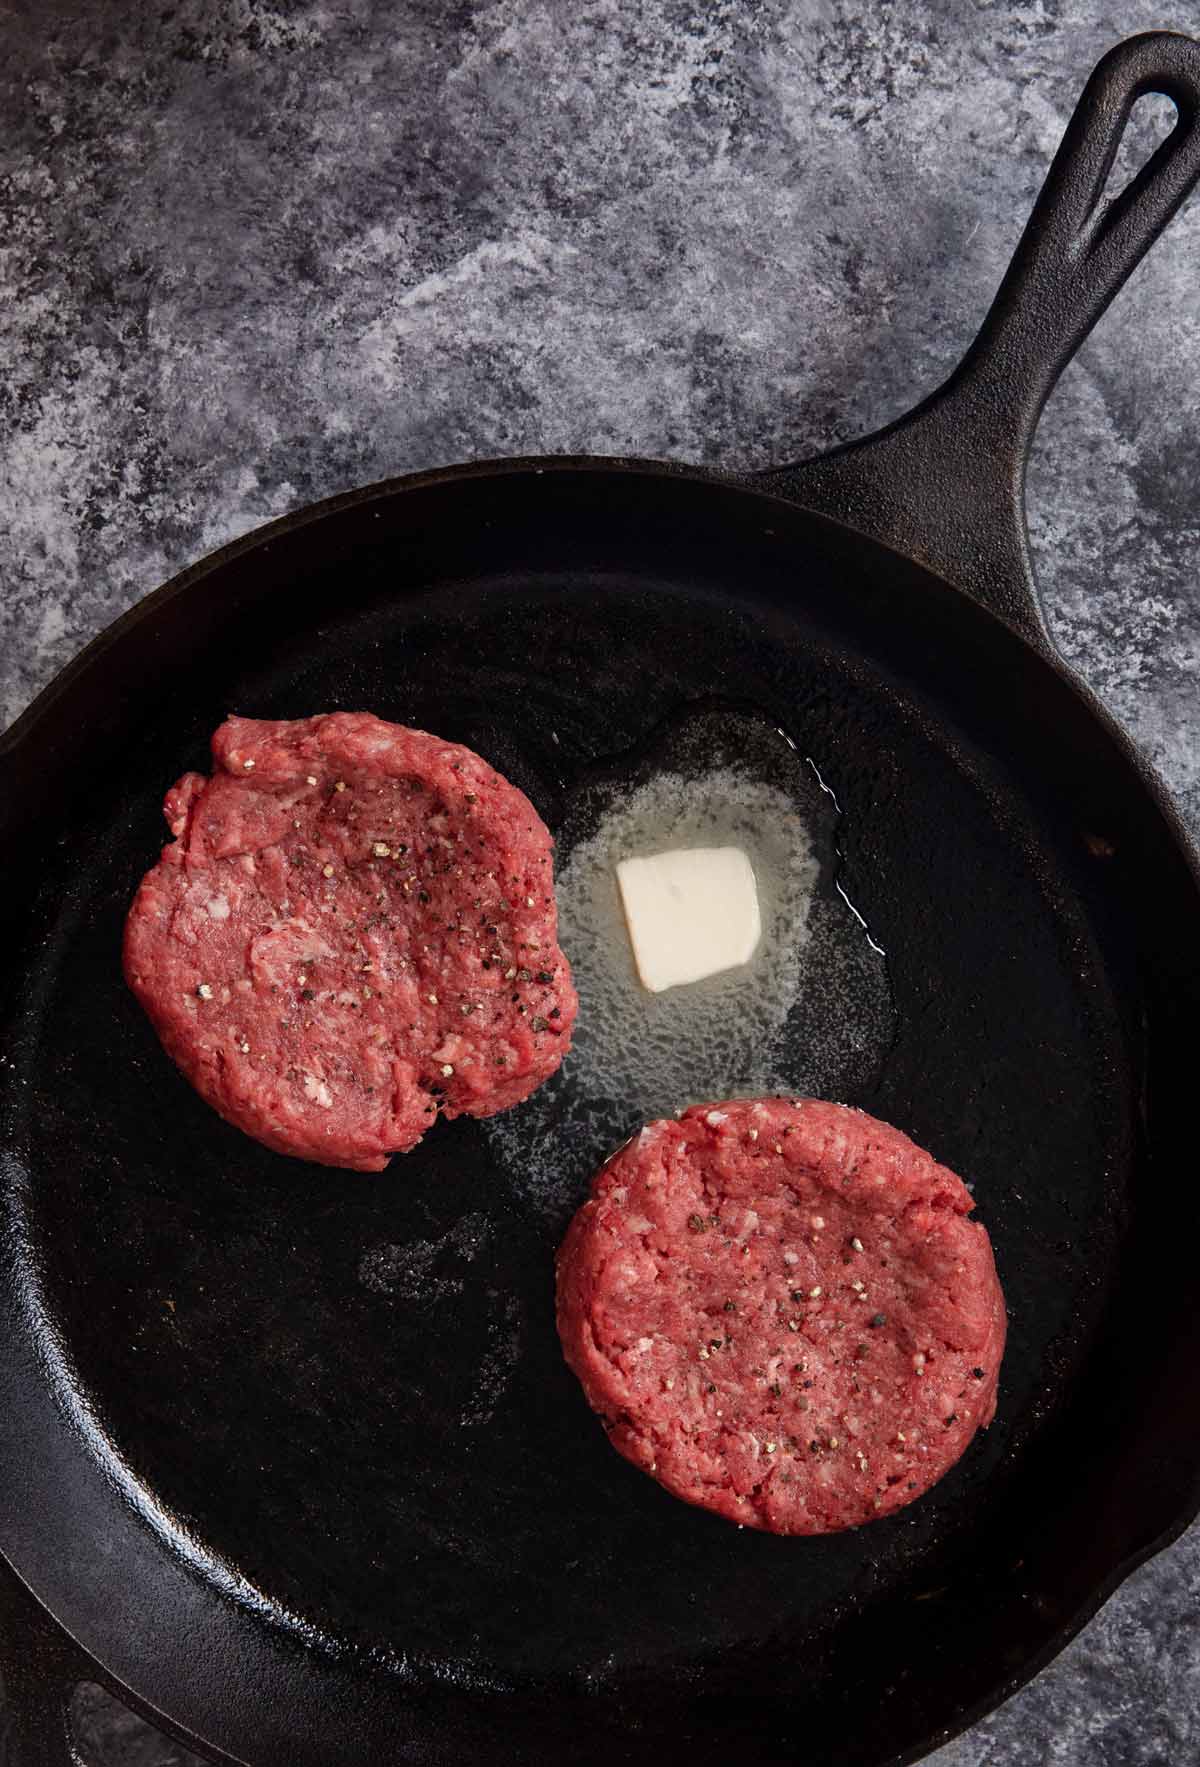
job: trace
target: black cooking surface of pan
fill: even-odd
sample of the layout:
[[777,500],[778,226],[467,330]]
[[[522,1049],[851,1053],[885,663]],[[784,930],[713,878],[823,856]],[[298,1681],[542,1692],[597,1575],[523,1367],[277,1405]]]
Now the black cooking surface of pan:
[[[1040,404],[1066,356],[1197,177],[1200,50],[1181,37],[1125,44],[1096,74],[982,341],[948,390],[888,436],[810,467],[747,483],[640,462],[516,461],[398,481],[286,520],[196,568],[121,621],[30,710],[1,751],[5,856],[3,1226],[0,1547],[49,1612],[117,1686],[220,1757],[257,1762],[700,1761],[879,1763],[913,1757],[1015,1686],[1068,1637],[1131,1565],[1184,1524],[1200,1501],[1192,1251],[1197,1231],[1191,1060],[1200,994],[1200,896],[1194,864],[1164,795],[1111,722],[1054,658],[1029,595],[1020,500],[1024,454]],[[591,1170],[632,1127],[627,1102],[602,1100],[580,1137],[570,1065],[524,1139],[469,1121],[440,1126],[378,1178],[333,1172],[271,1154],[219,1120],[175,1072],[120,978],[120,930],[133,889],[163,840],[160,799],[226,714],[287,717],[360,708],[470,744],[528,793],[569,851],[588,782],[636,777],[665,735],[700,713],[783,729],[837,803],[824,883],[846,905],[844,934],[885,951],[886,1033],[865,1055],[854,1039],[800,1038],[787,1076],[891,1120],[969,1179],[993,1241],[1012,1316],[996,1421],[930,1496],[894,1518],[830,1539],[781,1541],[678,1504],[614,1454],[562,1361],[553,1324],[553,1251]],[[1176,98],[1180,127],[1102,230],[1092,209],[1129,103],[1151,88]],[[58,1688],[29,1688],[23,1721],[45,1761]],[[841,1021],[862,1009],[852,990],[829,1002]]]

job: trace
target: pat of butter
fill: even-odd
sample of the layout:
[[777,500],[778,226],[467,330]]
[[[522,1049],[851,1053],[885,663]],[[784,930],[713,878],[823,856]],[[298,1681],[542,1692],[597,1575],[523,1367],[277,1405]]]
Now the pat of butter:
[[749,961],[762,934],[755,874],[746,852],[736,847],[682,849],[619,861],[616,868],[622,902],[639,978],[651,993],[694,982]]

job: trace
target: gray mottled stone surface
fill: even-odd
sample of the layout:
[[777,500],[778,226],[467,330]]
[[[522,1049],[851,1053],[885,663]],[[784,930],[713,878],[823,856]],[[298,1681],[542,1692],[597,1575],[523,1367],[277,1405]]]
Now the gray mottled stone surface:
[[[469,456],[534,451],[630,452],[748,466],[794,457],[891,417],[939,379],[963,346],[998,280],[1085,71],[1112,41],[1138,28],[1199,23],[1190,0],[713,0],[265,3],[0,3],[0,722],[10,720],[86,640],[158,582],[206,550],[308,500],[382,476]],[[1139,271],[1064,379],[1044,418],[1030,475],[1031,519],[1046,607],[1059,644],[1135,733],[1199,830],[1200,499],[1194,467],[1200,397],[1200,202]],[[1200,1758],[1200,1534],[1194,1532],[1135,1576],[1058,1661],[1000,1711],[935,1757],[939,1767],[1181,1767]],[[90,1756],[113,1767],[183,1761],[180,1752],[95,1715]]]

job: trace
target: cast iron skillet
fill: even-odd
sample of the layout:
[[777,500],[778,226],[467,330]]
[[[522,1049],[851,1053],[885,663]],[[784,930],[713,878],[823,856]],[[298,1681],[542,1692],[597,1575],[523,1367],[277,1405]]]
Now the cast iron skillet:
[[[505,461],[408,478],[339,498],[272,525],[183,574],[100,637],[17,722],[2,750],[5,875],[0,1545],[32,1594],[7,1664],[29,1762],[65,1761],[60,1705],[69,1678],[97,1674],[212,1758],[252,1762],[884,1763],[911,1760],[1008,1694],[1061,1647],[1132,1567],[1180,1531],[1200,1505],[1194,1045],[1200,1010],[1200,890],[1195,859],[1162,788],[1103,709],[1052,653],[1032,592],[1021,493],[1029,436],[1057,373],[1200,174],[1200,45],[1153,34],[1116,48],[1093,74],[981,336],[948,384],[901,424],[815,463],[744,481],[638,460]],[[898,1029],[886,1061],[848,1092],[973,1178],[1013,1310],[997,1423],[932,1495],[899,1517],[829,1541],[776,1541],[679,1505],[612,1453],[561,1361],[552,1326],[552,1253],[558,1230],[479,1124],[443,1126],[381,1179],[342,1175],[273,1156],[219,1121],[172,1070],[119,978],[119,930],[132,889],[163,838],[158,801],[229,708],[267,717],[359,706],[472,743],[529,791],[553,825],[587,769],[636,750],[656,726],[714,695],[752,704],[787,727],[839,795],[843,881],[888,952]],[[1098,198],[1133,101],[1152,90],[1176,101],[1178,126],[1109,208]],[[363,1261],[425,1244],[425,1283],[369,1284]]]

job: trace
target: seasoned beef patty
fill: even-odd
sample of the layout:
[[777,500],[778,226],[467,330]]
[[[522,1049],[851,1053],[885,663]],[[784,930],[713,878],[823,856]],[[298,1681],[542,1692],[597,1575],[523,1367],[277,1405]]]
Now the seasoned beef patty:
[[692,1107],[678,1120],[651,1122],[606,1164],[568,1230],[558,1258],[558,1323],[565,1354],[619,1451],[676,1495],[746,1525],[786,1534],[818,1534],[856,1526],[913,1501],[947,1471],[993,1415],[1007,1320],[987,1232],[967,1218],[974,1204],[963,1182],[895,1129],[843,1105],[771,1098]]
[[566,960],[557,944],[550,834],[526,797],[470,749],[358,712],[279,722],[229,718],[212,737],[213,777],[187,773],[167,794],[164,809],[173,838],[136,893],[125,928],[124,972],[173,1060],[221,1115],[272,1149],[322,1163],[373,1172],[415,1144],[438,1116],[488,1116],[521,1101],[560,1065],[578,1005]]

